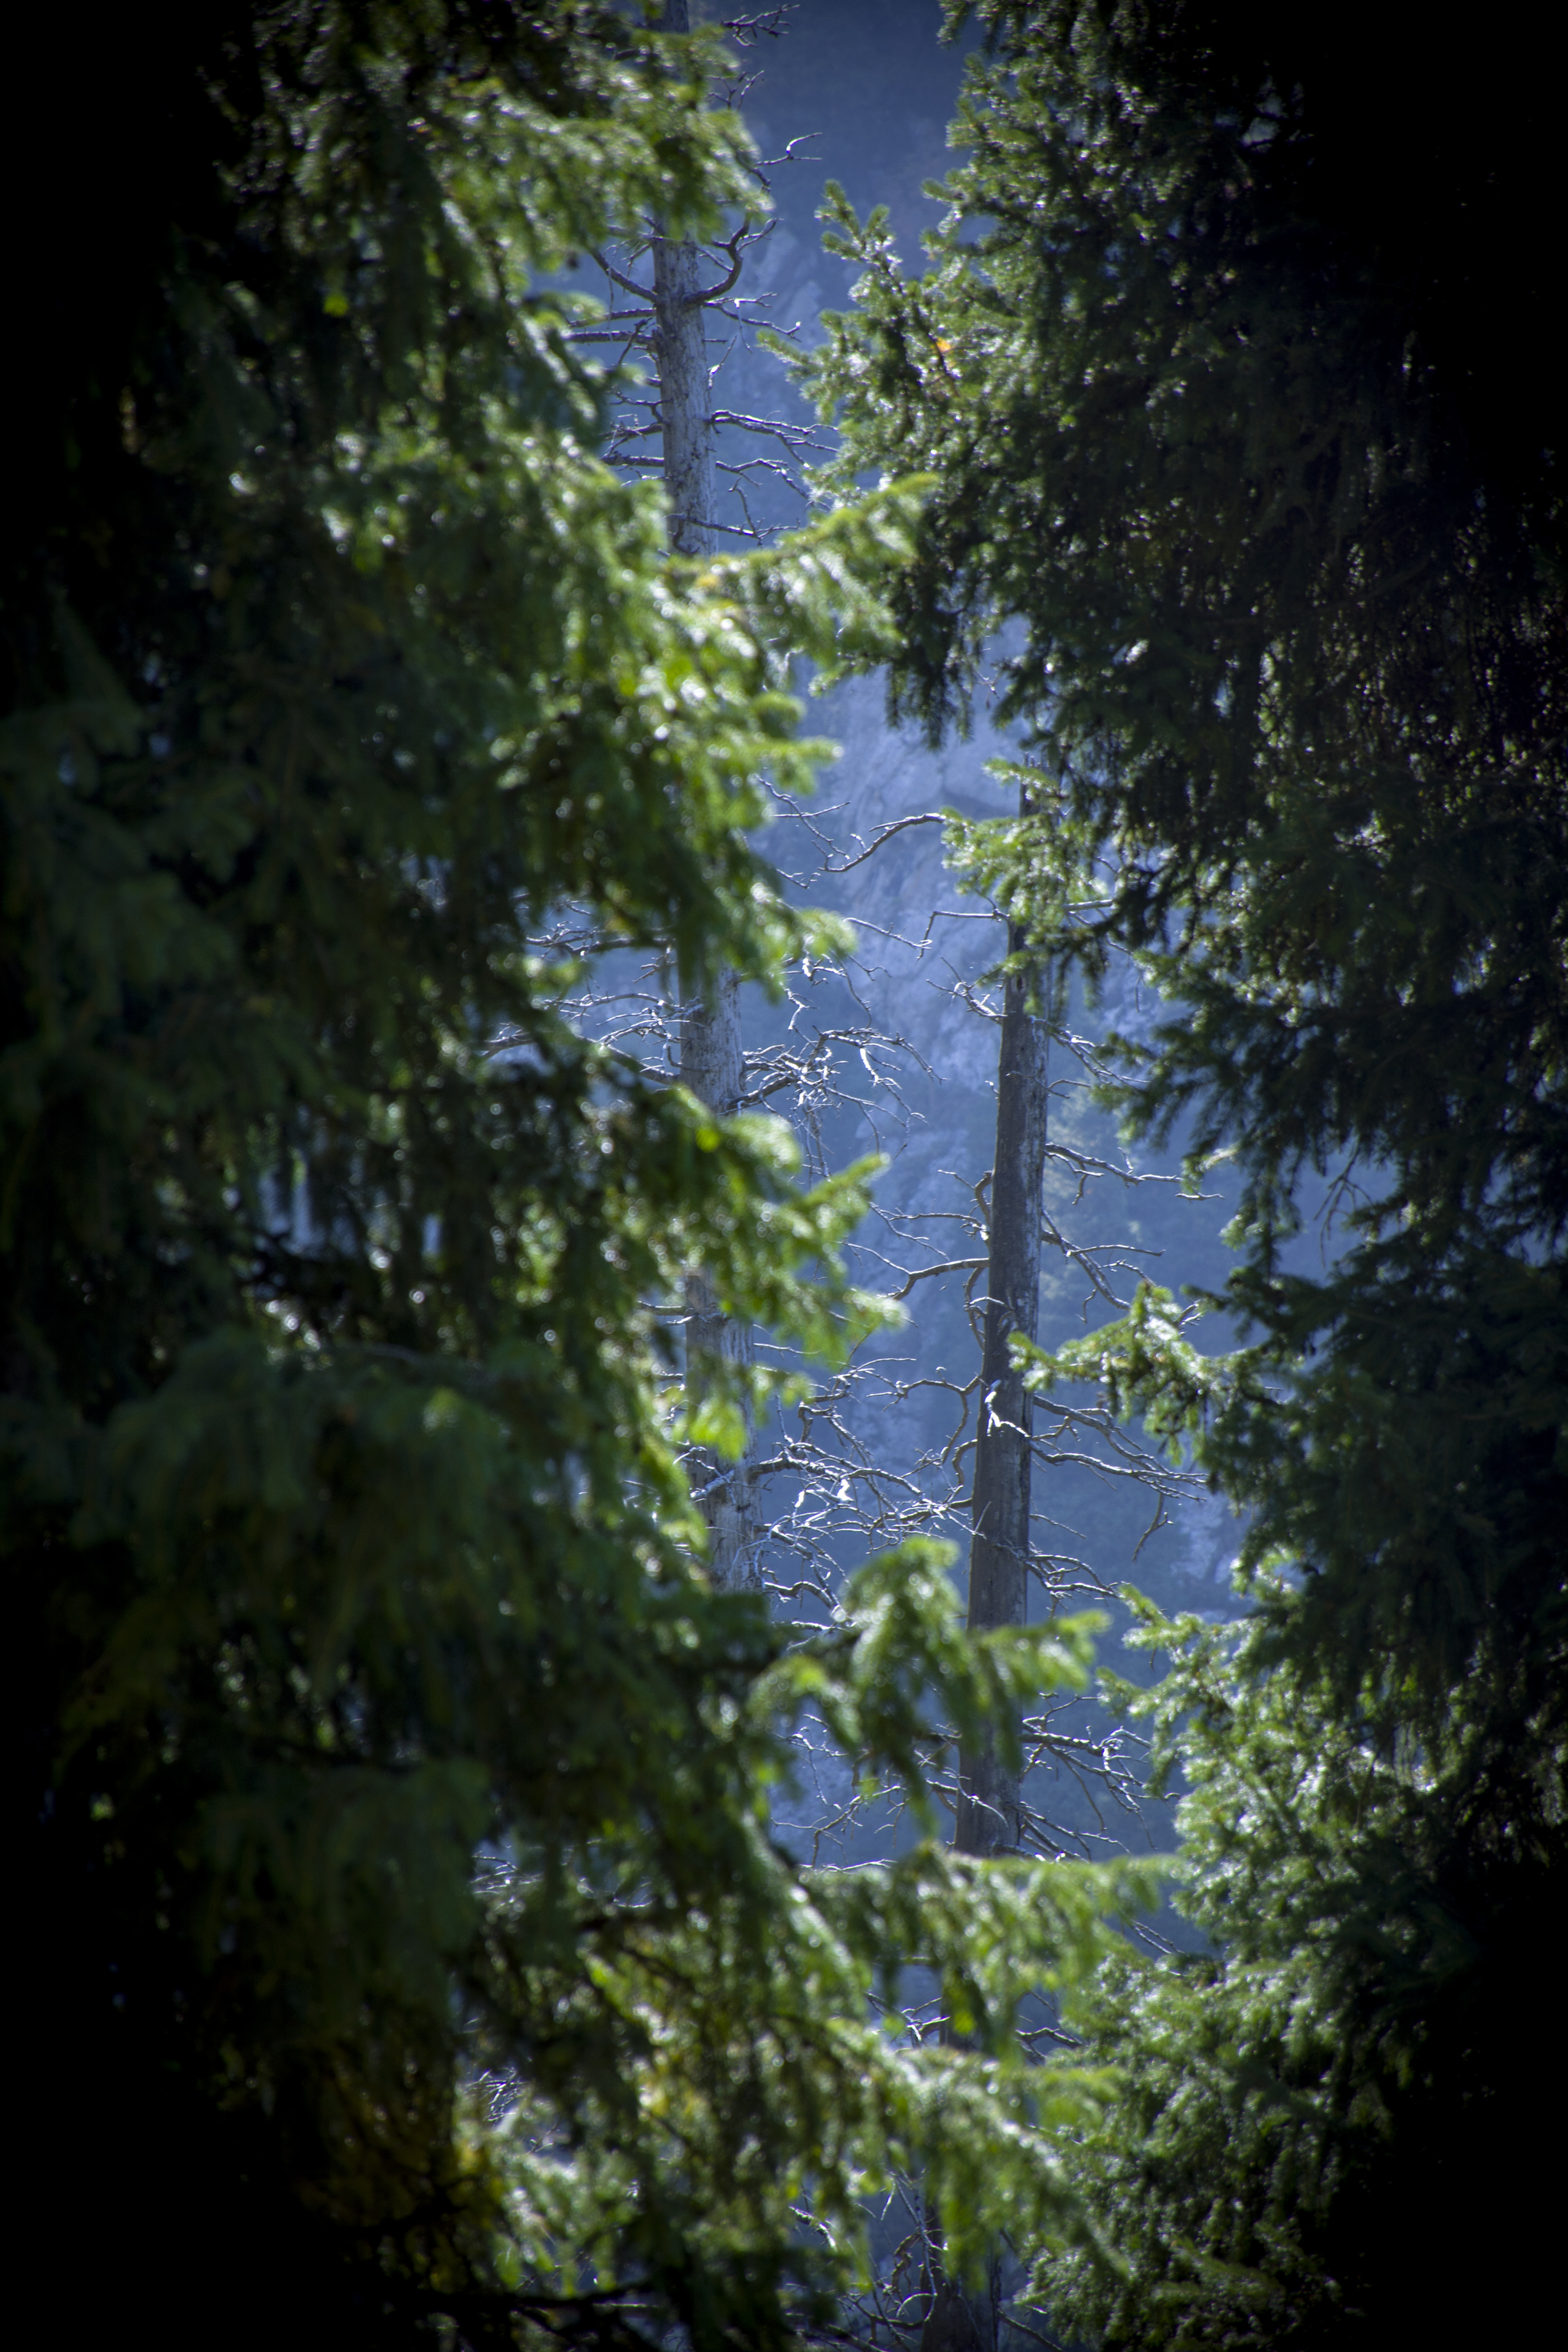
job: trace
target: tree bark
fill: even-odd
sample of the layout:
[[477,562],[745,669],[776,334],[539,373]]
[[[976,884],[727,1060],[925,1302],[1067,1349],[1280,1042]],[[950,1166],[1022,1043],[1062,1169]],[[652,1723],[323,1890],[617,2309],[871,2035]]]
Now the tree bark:
[[[668,540],[672,552],[691,557],[710,552],[714,542],[712,428],[710,418],[704,307],[698,299],[701,287],[701,254],[692,241],[655,236],[652,247],[656,352]],[[660,29],[679,32],[688,30],[688,0],[667,0]]]
[[[1016,1331],[1032,1339],[1037,1335],[1041,1197],[1047,1132],[1048,1032],[1028,1008],[1029,982],[1023,978],[1007,981],[998,1063],[996,1134],[992,1189],[980,1412],[973,1481],[967,1623],[976,1631],[1026,1622],[1031,1504],[1031,1408],[1021,1373],[1012,1363],[1007,1342]],[[961,1791],[954,1838],[957,1851],[976,1855],[1015,1852],[1020,1838],[1021,1797],[1018,1777],[989,1742],[960,1756]],[[1010,953],[1024,945],[1021,933],[1009,932]]]
[[[656,353],[668,539],[671,552],[687,556],[705,555],[713,549],[714,476],[700,253],[690,241],[656,236],[652,247]],[[759,1520],[752,1473],[753,1448],[750,1444],[739,1462],[728,1465],[709,1448],[699,1449],[690,1465],[691,1485],[710,1535],[710,1570],[716,1583],[729,1590],[760,1585]],[[742,1042],[735,977],[723,973],[702,997],[689,999],[681,1010],[681,1075],[683,1083],[721,1118],[735,1115],[742,1086]],[[705,1367],[723,1361],[744,1372],[754,1363],[753,1330],[720,1311],[711,1283],[700,1273],[688,1286],[686,1339],[688,1403],[693,1411],[700,1401]],[[666,0],[660,28],[673,33],[689,30],[689,0]]]
[[[996,1132],[991,1196],[980,1411],[973,1480],[967,1622],[973,1632],[1026,1622],[1031,1507],[1031,1403],[1007,1347],[1013,1332],[1037,1337],[1042,1186],[1047,1138],[1048,1031],[1028,1009],[1029,981],[1007,980],[997,1070]],[[1021,1843],[1021,1778],[988,1742],[962,1750],[954,1845],[961,1853],[986,1856],[1014,1853]],[[933,2211],[926,2218],[932,2302],[921,2331],[921,2352],[994,2352],[998,2286],[994,2259],[986,2289],[968,2293],[943,2269],[939,2225]],[[1009,953],[1026,944],[1016,928],[1009,929]]]

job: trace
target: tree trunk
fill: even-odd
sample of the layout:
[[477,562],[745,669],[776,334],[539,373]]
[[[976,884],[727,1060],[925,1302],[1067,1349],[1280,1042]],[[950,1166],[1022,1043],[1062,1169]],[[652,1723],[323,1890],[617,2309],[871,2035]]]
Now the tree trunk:
[[[669,546],[676,554],[696,556],[711,551],[714,477],[702,285],[702,255],[691,242],[655,237],[653,247],[655,341]],[[715,1582],[727,1590],[760,1584],[758,1517],[750,1445],[739,1462],[727,1464],[710,1449],[700,1449],[691,1464],[691,1484],[710,1536],[710,1568]],[[706,995],[684,1004],[681,1029],[681,1075],[684,1085],[721,1118],[735,1114],[742,1091],[742,1045],[735,978],[725,973]],[[686,1338],[688,1402],[693,1411],[700,1399],[704,1366],[721,1360],[748,1370],[754,1361],[753,1331],[719,1310],[710,1282],[699,1274],[688,1285]],[[667,0],[660,28],[677,33],[689,30],[689,0]]]
[[[714,476],[703,304],[700,300],[703,257],[691,241],[655,236],[652,247],[656,352],[658,383],[663,467],[670,550],[680,555],[700,555],[711,551]],[[660,29],[679,33],[689,29],[688,0],[667,0]]]
[[[1028,1010],[1028,982],[1008,979],[998,1060],[996,1130],[991,1200],[980,1414],[973,1480],[967,1624],[973,1632],[1026,1622],[1031,1499],[1031,1403],[1007,1349],[1013,1332],[1037,1338],[1042,1187],[1047,1134],[1048,1031]],[[1017,1851],[1021,1834],[1021,1779],[988,1743],[962,1751],[954,1846],[959,1853],[986,1857]],[[942,2268],[940,2230],[933,2212],[927,2215],[932,2301],[921,2332],[921,2352],[994,2352],[999,2283],[994,2260],[986,2288],[967,2294]],[[1009,952],[1021,949],[1024,936],[1016,928],[1009,932]]]
[[[1042,1186],[1047,1133],[1048,1032],[1028,1008],[1027,981],[1008,979],[998,1063],[996,1136],[992,1189],[980,1412],[974,1472],[967,1623],[974,1631],[1026,1622],[1031,1514],[1031,1411],[1022,1375],[1010,1360],[1008,1342],[1013,1332],[1037,1338]],[[956,1850],[975,1855],[1016,1852],[1020,1837],[1020,1782],[990,1742],[960,1757],[961,1794],[955,1831]],[[1022,934],[1010,931],[1009,951],[1021,948]]]

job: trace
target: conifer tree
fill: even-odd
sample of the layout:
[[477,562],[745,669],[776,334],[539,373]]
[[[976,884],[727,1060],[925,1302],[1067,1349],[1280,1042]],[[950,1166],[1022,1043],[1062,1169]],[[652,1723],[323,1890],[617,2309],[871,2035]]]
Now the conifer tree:
[[[1095,2166],[1131,2281],[1071,2289],[1065,2319],[1124,2342],[1322,2342],[1528,2323],[1551,2228],[1529,2123],[1542,2086],[1510,2021],[1534,2012],[1565,1879],[1563,1314],[1566,821],[1563,447],[1553,382],[1527,358],[1543,256],[1540,140],[1519,128],[1534,103],[1501,53],[1411,56],[1394,14],[996,4],[976,10],[994,44],[972,68],[949,218],[923,279],[899,271],[879,221],[837,220],[863,279],[808,374],[845,430],[844,483],[876,467],[936,478],[901,598],[903,701],[937,725],[961,709],[993,631],[1011,622],[1003,704],[1033,741],[1035,821],[962,834],[958,852],[1005,905],[1029,904],[1035,953],[1089,971],[1131,954],[1177,1008],[1142,1053],[1125,1045],[1121,1102],[1136,1128],[1236,1154],[1247,1185],[1226,1306],[1251,1344],[1224,1366],[1198,1355],[1172,1301],[1146,1292],[1132,1313],[1030,1376],[1040,1391],[1077,1376],[1162,1425],[1251,1517],[1242,1558],[1257,1621],[1228,1668],[1207,1657],[1209,1726],[1181,1751],[1226,1792],[1196,1842],[1194,1916],[1228,1939],[1217,1958],[1124,1976],[1090,2023],[1096,2047],[1128,2066],[1129,2094]],[[1326,1264],[1290,1253],[1316,1192],[1327,1202]],[[1359,1815],[1352,1790],[1374,1757],[1388,1767]],[[1228,1903],[1241,1875],[1261,1908],[1250,1927]],[[1173,1724],[1200,1685],[1185,1669],[1172,1685]]]
[[[707,554],[714,548],[714,470],[706,343],[706,310],[715,288],[702,283],[702,252],[691,239],[668,236],[662,222],[652,244],[652,294],[663,479],[671,549],[686,557]],[[742,1049],[736,973],[715,973],[706,990],[688,1002],[681,1019],[681,1076],[695,1096],[721,1117],[732,1118],[740,1108],[742,1091]],[[723,1588],[760,1584],[757,1503],[748,1446],[731,1468],[707,1449],[696,1457],[696,1481],[711,1538],[713,1576]],[[714,1356],[731,1359],[744,1375],[756,1361],[751,1326],[721,1311],[710,1279],[699,1271],[690,1286],[685,1338],[689,1398],[693,1412],[700,1408],[703,1365]],[[667,33],[689,31],[687,0],[666,0],[661,23]]]
[[[875,1311],[833,1269],[858,1189],[798,1190],[773,1130],[700,1109],[564,1017],[573,975],[529,949],[552,907],[574,902],[700,990],[731,968],[764,982],[808,933],[748,845],[763,775],[805,780],[775,647],[871,653],[888,642],[882,583],[907,548],[908,501],[876,500],[762,558],[672,565],[658,506],[599,461],[608,388],[573,348],[568,261],[656,207],[674,236],[709,228],[747,189],[735,131],[619,9],[301,4],[210,11],[198,37],[117,19],[76,77],[110,262],[102,301],[82,300],[75,216],[45,211],[17,285],[38,364],[10,378],[21,474],[0,579],[4,644],[3,1472],[30,2050],[22,2264],[61,2334],[148,2318],[169,2344],[544,2340],[775,2344],[821,2314],[852,2272],[866,2187],[922,2166],[960,2242],[1000,2194],[1038,2230],[1061,2204],[1048,2131],[1083,2127],[1093,2083],[1019,2065],[1013,2021],[1032,1987],[1085,1969],[1146,1874],[962,1865],[929,1835],[881,1871],[819,1878],[770,1838],[766,1801],[807,1705],[860,1770],[900,1778],[925,1823],[947,1727],[971,1744],[1087,1667],[1082,1627],[965,1640],[931,1550],[868,1568],[820,1641],[788,1654],[754,1597],[713,1589],[667,1430],[671,1328],[699,1267],[727,1314],[786,1331],[827,1360]],[[906,1960],[927,1965],[973,2035],[939,2065],[878,2023]]]

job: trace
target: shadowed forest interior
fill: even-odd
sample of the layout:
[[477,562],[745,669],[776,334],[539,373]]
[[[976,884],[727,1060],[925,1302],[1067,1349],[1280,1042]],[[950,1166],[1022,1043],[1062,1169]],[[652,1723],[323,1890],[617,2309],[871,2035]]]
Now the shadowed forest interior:
[[1555,320],[1557,30],[1516,14],[1447,33],[1382,1],[1262,11],[1206,0],[220,0],[195,20],[107,9],[10,28],[11,478],[0,578],[4,1028],[0,1037],[0,1393],[23,2019],[17,2254],[40,2342],[147,2325],[165,2345],[591,2352],[1240,2352],[1533,2341],[1552,2330],[1563,2056],[1552,2022],[1568,1859],[1568,503]]

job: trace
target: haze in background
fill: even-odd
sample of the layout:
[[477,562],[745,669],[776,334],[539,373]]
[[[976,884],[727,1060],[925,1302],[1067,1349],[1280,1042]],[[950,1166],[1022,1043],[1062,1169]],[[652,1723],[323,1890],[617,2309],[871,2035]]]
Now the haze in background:
[[[821,311],[848,306],[853,269],[821,247],[821,191],[834,178],[861,214],[882,204],[906,268],[923,267],[922,234],[941,218],[942,206],[922,190],[955,160],[947,141],[970,41],[942,44],[939,0],[799,0],[782,38],[757,38],[743,54],[755,77],[743,109],[764,157],[796,154],[770,172],[777,223],[741,289],[768,296],[768,322],[815,341]],[[907,1040],[902,1114],[889,1094],[879,1119],[825,1130],[828,1162],[875,1148],[892,1156],[878,1196],[898,1216],[965,1210],[992,1155],[996,1029],[966,1001],[1002,949],[1001,930],[944,871],[937,825],[908,831],[837,882],[820,872],[820,853],[794,824],[776,827],[766,846],[814,902],[832,905],[857,922],[862,949],[853,990],[879,1028]],[[889,727],[882,679],[854,680],[808,707],[806,727],[838,740],[844,756],[825,776],[813,817],[844,854],[899,817],[952,806],[976,815],[1003,814],[1016,794],[986,774],[986,762],[1009,750],[979,709],[972,736],[932,750],[914,730]],[[1138,1551],[1150,1514],[1146,1497],[1104,1486],[1080,1469],[1037,1470],[1037,1507],[1059,1539],[1110,1586],[1130,1575],[1166,1604],[1229,1614],[1226,1573],[1237,1547],[1237,1526],[1218,1498],[1198,1497]],[[1123,1293],[1139,1268],[1172,1286],[1223,1281],[1230,1258],[1217,1236],[1231,1210],[1216,1181],[1212,1202],[1183,1202],[1173,1184],[1130,1192],[1103,1182],[1077,1202],[1066,1172],[1052,1169],[1047,1203],[1074,1242],[1115,1248]],[[886,1348],[902,1378],[971,1374],[975,1349],[957,1283],[916,1285],[910,1326]],[[737,337],[717,383],[719,404],[752,414],[807,417],[777,362]],[[1122,1158],[1110,1122],[1088,1106],[1079,1071],[1059,1051],[1053,1060],[1052,1136],[1108,1158]],[[928,1388],[879,1416],[879,1443],[910,1459],[941,1443],[952,1418],[950,1399]],[[1084,1279],[1048,1251],[1042,1289],[1041,1339],[1056,1345],[1083,1328]],[[1098,1014],[1078,1008],[1075,1022],[1138,1033],[1158,1016],[1158,1001],[1127,971]],[[804,510],[776,488],[761,496],[751,487],[753,512],[784,523]],[[844,1019],[847,993],[822,981],[805,1017]],[[885,1237],[867,1234],[863,1279],[886,1286]],[[748,1007],[749,1035],[764,1034],[773,1016],[760,1003]],[[1152,1164],[1171,1174],[1174,1152]]]

